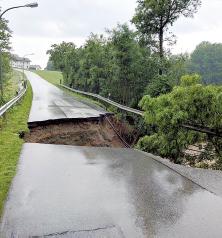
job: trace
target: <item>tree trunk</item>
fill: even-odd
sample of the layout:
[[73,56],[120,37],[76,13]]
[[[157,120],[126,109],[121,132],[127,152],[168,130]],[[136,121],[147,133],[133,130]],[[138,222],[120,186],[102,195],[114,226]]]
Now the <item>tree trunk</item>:
[[159,75],[162,75],[162,60],[164,56],[163,51],[163,34],[162,21],[162,17],[161,20],[160,25],[161,25],[159,33],[159,48],[160,62],[160,66],[161,64],[159,71]]

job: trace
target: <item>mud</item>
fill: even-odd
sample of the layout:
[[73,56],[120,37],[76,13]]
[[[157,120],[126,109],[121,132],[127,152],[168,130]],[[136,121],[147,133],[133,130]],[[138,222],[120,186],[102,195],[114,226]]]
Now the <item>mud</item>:
[[[61,123],[48,125],[44,126],[38,126],[34,128],[30,129],[30,133],[24,136],[25,142],[34,143],[54,144],[67,145],[87,146],[98,147],[115,147],[126,148],[122,142],[113,130],[105,118],[102,118],[98,121],[74,122]],[[126,138],[125,133],[128,129],[121,124],[122,123],[118,123],[114,117],[109,118],[117,128],[116,128],[119,133]]]

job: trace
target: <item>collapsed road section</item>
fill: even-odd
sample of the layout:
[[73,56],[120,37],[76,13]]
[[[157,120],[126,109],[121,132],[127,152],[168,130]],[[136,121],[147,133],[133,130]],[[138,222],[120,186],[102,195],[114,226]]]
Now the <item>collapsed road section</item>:
[[[115,147],[124,148],[126,147],[120,138],[121,136],[115,133],[115,132],[111,126],[103,116],[98,120],[83,121],[85,120],[78,121],[60,122],[44,125],[40,125],[30,129],[30,133],[24,136],[25,142],[34,143],[54,144],[65,145],[81,146],[100,147]],[[124,132],[122,129],[122,136],[124,136]],[[114,121],[111,116],[110,120]],[[121,126],[121,124],[118,125]]]
[[[113,114],[105,110],[101,107],[93,103],[75,97],[63,91],[51,84],[32,72],[26,72],[28,78],[31,84],[33,91],[33,100],[31,109],[28,120],[28,126],[30,129],[30,134],[25,136],[25,141],[35,143],[55,144],[72,145],[92,146],[103,147],[126,147],[126,142],[122,143],[120,135],[116,134],[113,130],[112,125],[109,125],[110,121],[107,117],[113,115]],[[106,123],[108,119],[109,123]]]

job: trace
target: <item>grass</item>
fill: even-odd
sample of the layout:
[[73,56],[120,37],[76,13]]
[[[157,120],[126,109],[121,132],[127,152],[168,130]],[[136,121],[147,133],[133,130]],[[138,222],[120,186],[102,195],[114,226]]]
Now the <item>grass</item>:
[[13,93],[17,92],[15,91],[20,89],[19,88],[18,83],[19,85],[22,81],[21,80],[21,74],[17,71],[14,70],[13,72],[13,76],[9,81],[9,85],[10,85],[7,89],[9,90]]
[[[28,90],[21,100],[20,98],[19,103],[14,106],[6,112],[6,121],[0,116],[0,152],[1,150],[0,157],[0,215],[2,214],[4,203],[5,198],[6,198],[11,181],[16,172],[16,169],[19,157],[24,140],[19,137],[21,133],[28,132],[27,121],[29,112],[31,107],[32,97],[33,97],[32,92],[31,86],[28,86]],[[17,81],[17,75],[16,72],[11,80],[13,83]]]
[[62,77],[63,77],[61,72],[57,71],[53,71],[41,70],[28,70],[37,74],[41,77],[45,79],[47,81],[54,85],[56,85],[60,83],[60,79],[62,79]]

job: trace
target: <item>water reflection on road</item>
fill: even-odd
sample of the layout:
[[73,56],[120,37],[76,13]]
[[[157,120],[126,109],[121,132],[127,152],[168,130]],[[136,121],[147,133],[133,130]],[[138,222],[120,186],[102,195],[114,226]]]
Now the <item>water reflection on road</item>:
[[21,154],[17,173],[14,179],[5,207],[0,228],[6,236],[15,233],[19,235],[43,235],[66,232],[86,231],[89,236],[94,231],[99,230],[103,232],[104,236],[121,237],[123,233],[125,237],[203,237],[219,237],[222,233],[222,199],[214,195],[177,173],[146,155],[132,149],[114,148],[104,148],[37,144],[25,143]]
[[[118,184],[126,191],[127,201],[131,219],[144,235],[154,235],[166,237],[181,234],[185,237],[198,237],[203,231],[203,235],[208,235],[219,234],[218,226],[222,219],[222,206],[222,200],[194,183],[165,166],[143,154],[136,151],[125,149],[116,149],[115,151],[103,150],[94,151],[94,155],[93,159],[95,163],[105,164],[103,176],[107,176]],[[212,204],[218,203],[220,212],[216,209],[212,209]],[[86,154],[92,153],[85,151],[87,158],[91,158]],[[127,235],[127,228],[123,233]],[[212,219],[207,219],[210,215]]]

